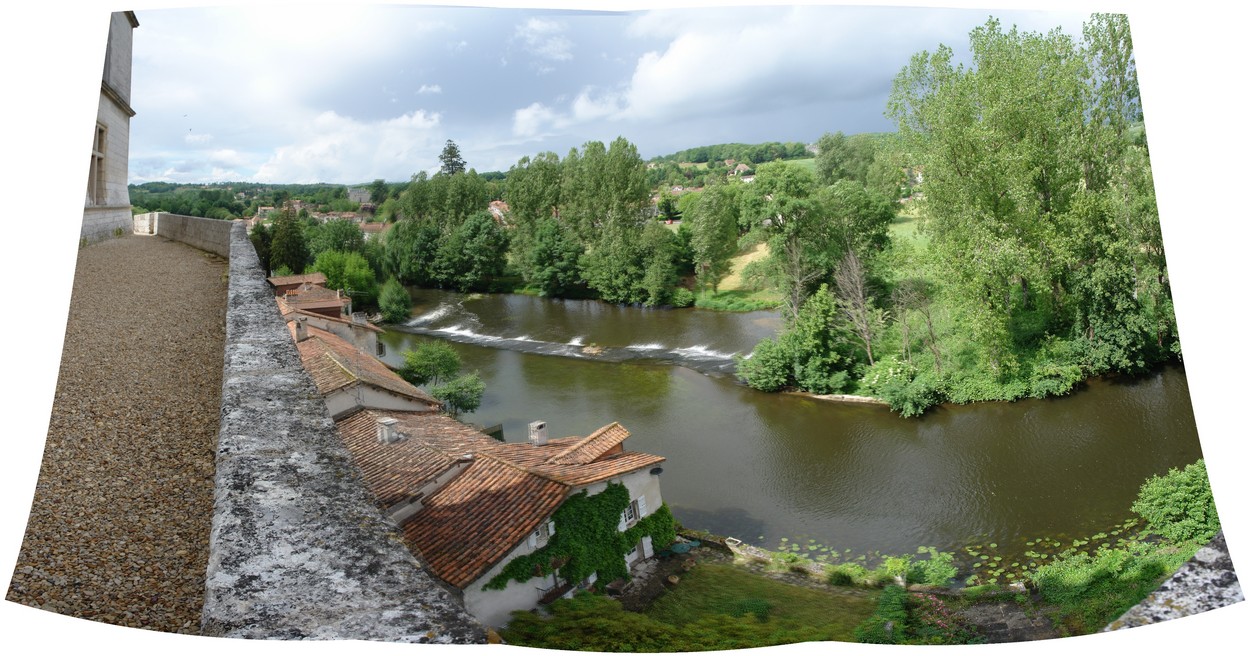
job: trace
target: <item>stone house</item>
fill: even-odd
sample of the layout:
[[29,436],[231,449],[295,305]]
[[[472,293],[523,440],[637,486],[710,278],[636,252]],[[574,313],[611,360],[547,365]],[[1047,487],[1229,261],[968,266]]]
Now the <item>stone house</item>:
[[363,407],[376,408],[383,411],[403,411],[429,413],[441,411],[442,404],[436,399],[404,380],[383,363],[336,334],[308,325],[310,320],[303,317],[297,317],[288,323],[303,365],[326,402],[331,418],[351,414]]
[[275,276],[267,278],[268,283],[273,286],[275,295],[282,296],[287,292],[298,288],[307,283],[323,286],[327,283],[327,279],[323,272],[314,272],[313,273],[297,274],[286,276]]
[[[400,527],[412,550],[481,623],[495,627],[506,625],[513,610],[528,610],[596,583],[596,573],[576,582],[563,579],[557,566],[552,573],[519,581],[508,578],[504,568],[513,561],[541,550],[559,529],[554,513],[574,495],[603,493],[611,483],[623,486],[630,502],[610,529],[625,532],[662,507],[658,468],[664,457],[623,449],[630,432],[615,422],[585,436],[545,440],[545,427],[532,429],[529,443],[501,443],[445,415],[427,412],[390,412],[364,407],[335,419],[338,430],[380,505]],[[651,535],[643,535],[622,558],[627,569],[655,554]]]
[[633,547],[621,556],[620,572],[654,555],[657,546],[639,524],[663,507],[659,480],[661,456],[625,450],[628,430],[614,422],[584,437],[547,438],[545,422],[531,423],[529,442],[506,444],[441,413],[441,404],[391,371],[386,365],[338,335],[310,324],[314,319],[293,312],[288,323],[303,364],[326,403],[336,428],[379,507],[399,526],[410,549],[471,614],[486,625],[505,626],[513,610],[527,610],[594,584],[595,574],[574,582],[561,578],[558,562],[552,573],[519,581],[504,572],[509,563],[545,548],[558,529],[554,515],[573,495],[599,495],[611,486],[628,503],[603,531],[638,534]]
[[109,236],[118,229],[127,230],[132,229],[132,215],[128,187],[128,167],[130,120],[136,112],[130,107],[133,30],[140,25],[132,11],[111,13],[95,129],[92,133],[91,155],[80,238],[94,240]]

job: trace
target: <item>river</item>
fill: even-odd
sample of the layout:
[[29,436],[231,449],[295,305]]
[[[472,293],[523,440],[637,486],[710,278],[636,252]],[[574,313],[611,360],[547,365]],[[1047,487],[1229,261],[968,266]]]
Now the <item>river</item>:
[[940,407],[917,419],[902,419],[884,407],[826,402],[795,395],[764,394],[738,383],[732,376],[734,352],[743,354],[782,325],[776,312],[728,313],[699,310],[658,310],[613,306],[594,301],[551,300],[519,295],[466,295],[414,289],[414,320],[383,335],[389,364],[400,365],[403,350],[424,339],[451,340],[468,371],[479,371],[488,388],[480,409],[462,419],[487,426],[502,423],[507,441],[524,441],[529,421],[546,420],[551,437],[586,434],[615,420],[632,432],[626,448],[663,455],[662,494],[681,524],[772,548],[782,540],[860,554],[913,552],[922,545],[951,550],[963,545],[996,543],[1009,558],[1025,552],[1027,540],[1044,537],[1067,541],[1110,529],[1131,515],[1129,508],[1144,480],[1202,457],[1183,369],[1173,366],[1130,381],[1094,380],[1067,398]]

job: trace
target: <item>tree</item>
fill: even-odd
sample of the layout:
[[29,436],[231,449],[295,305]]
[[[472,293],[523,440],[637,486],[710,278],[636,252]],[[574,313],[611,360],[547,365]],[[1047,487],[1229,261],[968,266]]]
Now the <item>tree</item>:
[[405,364],[398,371],[401,377],[414,385],[439,385],[442,381],[449,380],[460,370],[461,362],[456,351],[444,343],[431,341],[419,344],[415,349],[403,352]]
[[836,260],[824,206],[814,194],[815,182],[811,174],[804,169],[781,162],[762,164],[758,169],[755,181],[744,194],[741,211],[753,230],[762,230],[769,238],[770,254],[767,267],[786,297],[785,309],[789,317],[795,317],[814,286],[827,279]]
[[872,347],[874,338],[884,329],[886,321],[886,313],[876,306],[867,289],[866,274],[860,261],[853,250],[847,250],[835,273],[835,280],[839,309],[849,327],[865,350],[870,366],[875,364]]
[[253,229],[249,237],[256,251],[261,266],[265,273],[269,273],[270,269],[269,265],[270,261],[271,245],[273,236],[269,227],[262,223],[258,223]]
[[721,278],[730,272],[730,260],[737,251],[739,215],[739,185],[722,184],[708,187],[686,213],[687,219],[684,223],[690,226],[696,273],[700,287],[710,286],[715,294]]
[[438,248],[440,233],[438,226],[431,220],[404,219],[396,223],[384,236],[383,261],[385,271],[399,280],[402,284],[419,285],[427,284],[432,280],[431,271]]
[[308,244],[310,253],[313,258],[326,251],[353,252],[359,252],[363,250],[364,236],[358,224],[353,221],[342,219],[333,219],[321,224],[309,235]]
[[388,198],[389,194],[389,189],[386,183],[383,179],[376,179],[369,185],[370,195],[370,201],[375,205],[380,204]]
[[297,275],[304,272],[309,257],[309,253],[303,232],[302,224],[296,218],[288,206],[280,212],[273,224],[273,236],[271,242],[269,268],[275,270],[285,266]]
[[325,274],[328,288],[341,289],[348,293],[354,301],[360,304],[371,304],[377,297],[377,282],[373,271],[368,262],[361,254],[354,252],[325,251],[318,255],[310,270]]
[[551,216],[537,222],[532,229],[532,234],[523,250],[513,250],[523,277],[527,284],[538,289],[542,296],[562,296],[580,281],[578,259],[583,251],[575,237],[562,229],[559,221]]
[[480,406],[485,390],[485,384],[477,373],[461,376],[444,384],[434,386],[431,390],[431,394],[444,403],[452,417],[457,417],[462,413],[475,411]]
[[441,165],[439,172],[444,175],[452,175],[465,172],[466,168],[466,164],[460,153],[458,146],[452,140],[448,139],[439,157]]
[[378,301],[383,320],[389,323],[402,323],[411,317],[412,300],[406,289],[392,276],[382,287]]
[[502,275],[506,262],[508,236],[488,212],[480,212],[471,216],[442,239],[432,264],[433,276],[439,283],[451,286],[462,292],[483,288],[494,278]]

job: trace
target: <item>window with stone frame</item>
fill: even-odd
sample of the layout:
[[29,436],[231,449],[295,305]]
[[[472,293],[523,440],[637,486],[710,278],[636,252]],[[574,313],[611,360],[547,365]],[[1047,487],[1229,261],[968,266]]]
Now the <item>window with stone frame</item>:
[[105,155],[107,147],[107,127],[101,123],[97,123],[92,148],[91,162],[87,197],[92,204],[101,205],[107,203],[107,196],[105,184]]

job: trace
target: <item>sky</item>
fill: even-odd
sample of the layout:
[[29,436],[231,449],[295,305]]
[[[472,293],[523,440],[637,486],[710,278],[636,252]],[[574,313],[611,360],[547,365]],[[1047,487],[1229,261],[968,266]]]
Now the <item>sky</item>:
[[[507,169],[523,157],[550,150],[563,157],[572,148],[625,136],[645,159],[696,146],[730,142],[814,141],[826,132],[874,132],[894,129],[884,112],[892,80],[913,54],[945,44],[965,51],[968,32],[991,16],[986,10],[826,6],[737,7],[612,11],[409,6],[331,5],[297,10],[284,6],[136,10],[141,27],[135,31],[130,181],[218,182],[239,180],[282,183],[404,181],[419,171],[435,172],[444,142],[455,140],[469,166],[481,172]],[[1059,27],[1078,38],[1086,12],[994,12],[1004,25],[1037,32]]]
[[[278,159],[279,148],[313,148],[316,134],[331,134],[298,119],[330,111],[356,122],[359,134],[376,133],[387,118],[439,115],[437,134],[417,137],[396,123],[395,135],[371,143],[408,144],[422,155],[388,173],[380,166],[351,173],[345,181],[401,180],[434,162],[444,140],[454,138],[477,170],[505,169],[521,156],[549,149],[562,155],[587,139],[630,138],[647,157],[710,142],[750,138],[737,135],[758,123],[721,110],[735,102],[739,112],[767,112],[769,96],[734,94],[735,76],[685,75],[672,84],[663,104],[639,85],[644,101],[626,104],[640,62],[662,59],[683,29],[736,36],[735,43],[752,43],[787,10],[754,13],[736,28],[723,25],[720,8],[697,17],[651,17],[651,34],[630,35],[627,25],[577,37],[589,19],[565,13],[515,12],[492,28],[498,42],[491,60],[507,70],[485,87],[472,77],[436,76],[411,64],[402,75],[377,62],[356,70],[359,95],[376,97],[354,109],[332,91],[330,72],[366,56],[392,27],[388,20],[371,31],[353,27],[346,11],[334,18],[344,32],[317,40],[330,55],[318,59],[310,47],[281,49],[297,76],[245,88],[221,71],[234,70],[237,82],[264,66],[246,48],[284,39],[283,28],[307,11],[289,8],[269,11],[250,45],[228,39],[209,21],[169,38],[184,45],[161,56],[199,47],[210,53],[182,75],[141,81],[136,67],[131,171],[140,157],[170,155],[168,168],[180,169],[197,152],[234,149],[239,175]],[[1032,6],[1058,7],[1077,17],[1094,10],[1130,12],[1161,220],[1189,386],[1203,449],[1234,562],[1244,572],[1250,559],[1250,441],[1246,440],[1244,372],[1250,370],[1241,287],[1250,237],[1244,199],[1247,140],[1244,126],[1244,30],[1250,10],[1213,0],[1038,0]],[[0,100],[0,177],[5,192],[0,277],[10,292],[10,312],[0,326],[0,400],[6,451],[0,459],[0,588],[6,589],[21,542],[48,428],[70,299],[109,10],[136,10],[136,55],[153,42],[165,8],[203,4],[188,0],[136,0],[132,3],[47,0],[9,6],[0,27],[5,94]],[[1141,654],[1224,653],[1244,639],[1250,603],[1112,635],[955,650],[953,654],[995,654],[1101,654],[1131,650]],[[48,650],[114,654],[221,653],[221,640],[138,631],[68,618],[0,600],[0,622],[6,643]],[[878,44],[935,28],[905,12],[895,31],[868,34],[835,21],[792,20],[793,36],[777,47],[739,46],[755,56],[791,60],[808,49],[801,37],[842,24],[844,39],[859,39],[851,70],[875,66],[862,52],[897,53]],[[681,115],[673,101],[691,88],[717,91],[720,104],[687,101],[681,131],[628,116],[596,115],[596,104],[576,100],[589,85],[588,100],[618,99],[614,107]],[[826,130],[852,131],[850,102],[808,127],[785,113],[765,139],[814,139]],[[241,654],[340,654],[338,643],[284,644],[232,640],[229,651]],[[479,22],[457,28],[447,24],[390,41],[414,44],[481,43]],[[672,51],[715,75],[744,57],[727,46],[722,57],[694,39]],[[566,24],[565,31],[532,42],[515,31],[532,17]],[[1005,0],[906,0],[909,5],[985,7],[1006,17]],[[624,60],[616,77],[577,68],[609,49]],[[941,40],[956,48],[982,19],[978,11],[970,20],[906,53]],[[530,651],[422,646],[421,654],[538,653]],[[355,643],[352,652],[412,654],[411,646]],[[480,100],[445,106],[456,89],[491,88]],[[524,139],[515,134],[517,110],[535,105],[533,123],[521,122]],[[766,649],[768,656],[811,653],[810,645]],[[246,108],[209,122],[206,106]],[[172,88],[202,101],[179,112]],[[732,136],[711,138],[694,130],[715,123]],[[200,87],[185,80],[221,77],[225,86]],[[637,9],[644,1],[608,1],[609,9]],[[299,96],[299,114],[282,109],[285,96]],[[837,645],[839,653],[877,653],[856,645]],[[329,141],[319,147],[341,149],[341,161],[361,159]],[[479,126],[480,134],[454,128],[458,120]],[[882,68],[887,82],[906,57]],[[200,121],[155,126],[185,114]],[[570,8],[573,2],[510,2]],[[187,133],[206,141],[187,151]],[[379,91],[383,86],[395,92],[394,104]],[[877,120],[880,102],[862,120]],[[268,144],[257,148],[234,132]],[[214,0],[214,5],[238,5],[243,0]],[[505,5],[504,0],[477,0],[476,4]],[[271,8],[281,0],[252,0]],[[617,17],[635,25],[641,16]],[[162,96],[167,107],[148,104]],[[649,4],[696,4],[688,0]]]

